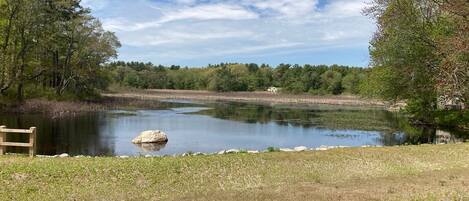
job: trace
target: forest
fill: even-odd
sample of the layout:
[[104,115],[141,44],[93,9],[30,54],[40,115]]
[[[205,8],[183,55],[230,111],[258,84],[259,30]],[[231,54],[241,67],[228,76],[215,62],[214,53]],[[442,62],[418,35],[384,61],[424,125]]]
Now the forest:
[[334,65],[329,66],[323,65],[314,66],[310,65],[299,66],[299,65],[281,64],[274,68],[266,64],[259,65],[255,64],[223,63],[202,68],[192,68],[176,66],[171,66],[167,67],[160,65],[156,66],[150,63],[134,62],[112,62],[104,66],[110,77],[111,83],[115,83],[121,86],[145,89],[174,89],[197,90],[208,90],[221,92],[236,91],[248,91],[265,90],[273,86],[281,88],[281,92],[298,94],[301,93],[308,93],[316,95],[321,95],[332,94],[336,95],[344,93],[353,94],[359,94],[360,89],[360,85],[367,77],[367,69],[354,67]]
[[86,99],[98,95],[96,89],[105,89],[107,85],[103,69],[101,65],[117,56],[117,50],[120,44],[117,38],[113,33],[103,30],[101,22],[90,15],[90,10],[81,6],[79,0],[0,0],[0,97],[20,104],[26,98],[51,97],[61,98],[66,97],[77,99]]

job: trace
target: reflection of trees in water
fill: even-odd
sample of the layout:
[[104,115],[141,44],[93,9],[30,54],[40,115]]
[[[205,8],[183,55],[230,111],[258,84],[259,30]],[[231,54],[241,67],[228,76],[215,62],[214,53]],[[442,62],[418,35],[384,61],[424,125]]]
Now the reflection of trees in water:
[[226,104],[220,103],[222,104],[215,104],[210,106],[214,109],[209,110],[205,110],[197,113],[212,116],[216,118],[225,119],[244,122],[249,123],[255,123],[266,124],[272,122],[274,122],[279,125],[289,126],[308,127],[313,127],[312,123],[310,119],[314,114],[308,111],[300,110],[296,110],[284,108],[274,108],[267,106],[257,105],[242,103],[232,103]]
[[369,130],[383,130],[391,126],[388,119],[393,117],[392,113],[379,110],[366,110],[360,109],[352,110],[330,109],[308,109],[286,108],[277,108],[269,106],[243,103],[234,103],[222,104],[215,104],[210,106],[214,109],[199,112],[199,114],[209,115],[218,118],[244,122],[249,123],[259,123],[264,124],[274,122],[279,125],[301,127],[307,128],[312,127],[321,127],[333,129],[346,129]]
[[[72,155],[84,154],[85,155],[114,155],[114,150],[112,138],[103,136],[104,134],[99,132],[101,115],[97,114],[90,114],[56,119],[52,119],[46,116],[38,115],[0,116],[0,124],[4,124],[12,128],[27,128],[34,126],[38,128],[37,144],[37,153],[42,154],[51,155],[63,153],[68,153]],[[15,136],[15,140],[27,140]]]
[[[245,103],[222,103],[210,105],[213,109],[199,112],[199,114],[204,114],[218,118],[244,122],[249,123],[257,123],[264,124],[273,122],[279,125],[286,126],[291,126],[307,128],[314,127],[319,127],[336,130],[352,130],[375,131],[381,132],[381,137],[377,139],[382,145],[390,145],[433,143],[440,142],[435,129],[427,127],[417,127],[410,125],[408,120],[400,115],[383,110],[371,109],[342,109],[339,105],[335,108],[321,109],[276,108],[270,106]],[[469,133],[451,131],[453,135],[449,138],[453,141],[469,138]]]
[[469,134],[467,131],[451,130],[444,131],[433,127],[427,126],[414,126],[409,123],[406,119],[400,119],[398,125],[398,129],[394,130],[384,131],[382,134],[382,138],[379,139],[381,143],[387,146],[399,145],[404,144],[430,144],[451,143],[462,142],[469,138]]

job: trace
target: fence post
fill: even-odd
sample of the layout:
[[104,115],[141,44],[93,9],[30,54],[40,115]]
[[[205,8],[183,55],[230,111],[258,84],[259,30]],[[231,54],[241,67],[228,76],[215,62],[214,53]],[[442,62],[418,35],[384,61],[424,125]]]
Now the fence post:
[[2,145],[5,140],[5,136],[6,137],[4,132],[3,131],[4,128],[6,128],[6,126],[2,126],[4,125],[0,126],[0,155],[3,155],[5,151],[5,147]]
[[35,153],[36,143],[36,127],[31,127],[30,129],[31,133],[29,139],[30,146],[29,151],[29,153],[30,157],[34,157]]

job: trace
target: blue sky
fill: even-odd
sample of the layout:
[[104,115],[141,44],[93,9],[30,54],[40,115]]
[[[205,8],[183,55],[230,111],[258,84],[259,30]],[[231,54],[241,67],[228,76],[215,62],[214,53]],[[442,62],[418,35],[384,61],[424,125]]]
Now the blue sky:
[[303,64],[338,64],[358,66],[367,66],[369,61],[368,49],[369,41],[375,29],[373,22],[361,14],[361,10],[366,4],[365,0],[82,0],[82,5],[91,8],[94,16],[101,20],[105,29],[115,32],[123,45],[119,52],[119,60],[132,61],[149,61],[155,64],[169,65],[173,64],[194,67],[223,62],[258,63],[264,63],[275,65],[280,63]]

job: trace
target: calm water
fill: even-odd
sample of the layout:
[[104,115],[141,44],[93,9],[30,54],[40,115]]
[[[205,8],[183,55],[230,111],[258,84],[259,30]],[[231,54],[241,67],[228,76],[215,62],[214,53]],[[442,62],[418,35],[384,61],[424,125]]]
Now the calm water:
[[[321,106],[302,108],[280,107],[235,103],[217,103],[197,104],[180,103],[166,103],[164,107],[158,110],[114,111],[101,112],[58,119],[53,119],[40,115],[0,115],[0,124],[13,128],[28,128],[32,126],[38,127],[38,154],[53,155],[63,153],[74,155],[162,155],[189,152],[215,152],[225,149],[233,149],[263,150],[269,147],[281,147],[292,148],[296,146],[318,147],[322,145],[333,146],[340,145],[345,146],[384,145],[457,142],[466,139],[469,134],[454,132],[449,133],[427,128],[414,128],[407,125],[406,121],[391,113],[377,109],[349,108],[326,106]],[[169,142],[164,145],[152,145],[138,146],[131,143],[132,139],[142,131],[155,129],[162,130],[168,134]],[[13,140],[22,140],[17,136],[12,136]]]

